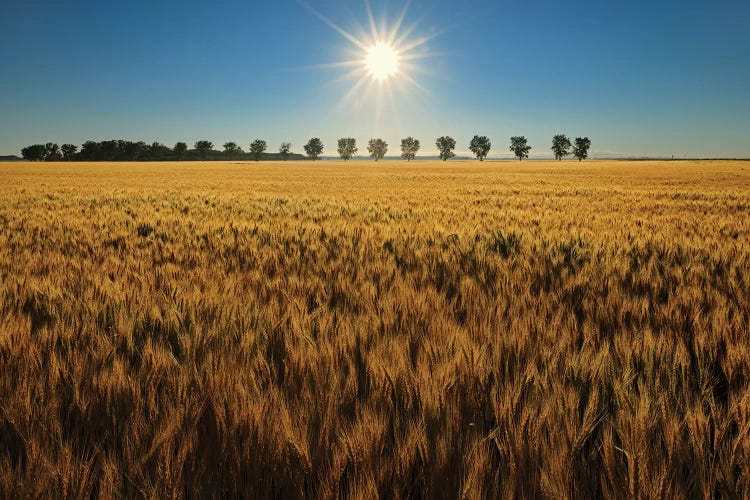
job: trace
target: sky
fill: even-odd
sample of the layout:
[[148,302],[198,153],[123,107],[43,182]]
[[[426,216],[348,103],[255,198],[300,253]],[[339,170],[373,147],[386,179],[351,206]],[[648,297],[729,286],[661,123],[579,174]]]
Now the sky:
[[[633,0],[618,2],[595,0],[519,0],[411,1],[398,33],[405,35],[401,72],[382,83],[367,79],[355,89],[359,76],[335,63],[363,59],[358,48],[342,32],[364,41],[370,32],[366,0],[200,2],[196,1],[0,1],[0,154],[19,154],[24,145],[49,142],[80,144],[86,140],[125,139],[169,144],[207,139],[216,147],[233,140],[246,150],[253,139],[265,139],[273,150],[283,141],[290,141],[296,153],[310,137],[321,137],[327,155],[335,155],[337,137],[356,137],[361,155],[369,138],[380,137],[390,144],[389,154],[397,154],[401,137],[414,136],[422,141],[421,155],[435,153],[435,137],[449,135],[457,140],[457,153],[466,153],[471,136],[486,135],[493,141],[492,157],[509,156],[509,137],[525,134],[535,156],[548,156],[553,133],[590,137],[593,156],[750,157],[750,3],[746,0]],[[394,29],[405,2],[369,0],[375,23]]]

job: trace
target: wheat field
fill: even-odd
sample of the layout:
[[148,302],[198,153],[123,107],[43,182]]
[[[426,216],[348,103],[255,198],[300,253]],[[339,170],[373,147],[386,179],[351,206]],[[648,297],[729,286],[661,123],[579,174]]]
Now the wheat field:
[[0,164],[0,497],[85,497],[438,498],[622,498],[747,497],[750,486],[750,162],[384,162]]

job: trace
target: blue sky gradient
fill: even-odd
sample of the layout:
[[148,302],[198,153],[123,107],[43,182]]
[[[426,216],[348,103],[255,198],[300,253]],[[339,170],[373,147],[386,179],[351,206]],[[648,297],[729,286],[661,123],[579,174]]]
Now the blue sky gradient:
[[[407,12],[403,26],[417,25],[409,38],[434,37],[415,51],[428,57],[418,60],[419,71],[409,72],[424,90],[400,82],[391,101],[385,92],[361,90],[342,101],[357,78],[346,78],[344,68],[310,68],[351,58],[352,44],[295,0],[267,2],[144,2],[42,1],[4,2],[0,19],[0,154],[19,154],[22,146],[40,142],[74,143],[115,138],[164,142],[212,140],[216,148],[230,139],[246,149],[254,138],[264,138],[272,149],[288,139],[297,153],[309,137],[319,136],[333,156],[337,137],[354,136],[363,155],[368,137],[383,137],[396,155],[400,138],[410,134],[422,140],[422,154],[433,153],[435,137],[447,134],[457,138],[459,154],[465,152],[473,134],[487,135],[494,141],[491,156],[506,156],[510,135],[527,135],[536,155],[548,156],[551,136],[559,132],[593,139],[593,155],[707,157],[750,157],[750,4],[747,0],[683,1],[464,1],[460,2],[413,0]],[[364,0],[309,2],[314,9],[345,30],[358,35],[368,23]],[[375,17],[392,25],[405,4],[370,0]]]

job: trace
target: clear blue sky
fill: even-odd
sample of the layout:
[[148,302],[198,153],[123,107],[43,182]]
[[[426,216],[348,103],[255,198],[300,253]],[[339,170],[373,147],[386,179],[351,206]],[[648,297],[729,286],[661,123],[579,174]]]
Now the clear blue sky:
[[[425,90],[408,87],[378,104],[377,93],[359,91],[346,101],[341,99],[356,81],[341,68],[308,68],[348,59],[353,45],[295,0],[245,2],[148,1],[4,1],[0,18],[0,154],[18,154],[24,145],[40,142],[75,143],[113,138],[164,142],[212,140],[217,148],[230,139],[246,149],[253,138],[265,138],[272,148],[288,139],[297,153],[308,138],[318,135],[326,145],[326,154],[335,154],[336,137],[355,136],[363,153],[368,137],[384,137],[395,154],[400,138],[410,134],[422,140],[424,154],[433,151],[435,137],[446,134],[458,139],[458,151],[467,151],[469,137],[480,133],[493,139],[493,155],[505,155],[510,135],[526,135],[537,154],[548,155],[551,136],[557,132],[591,137],[594,154],[721,156],[750,156],[750,4],[747,0],[511,1],[412,1],[403,26],[418,23],[410,38],[435,36],[415,51],[431,56],[417,61],[422,70],[411,75]],[[354,35],[368,23],[364,0],[310,1],[315,10]],[[376,18],[394,22],[404,3],[370,0]]]

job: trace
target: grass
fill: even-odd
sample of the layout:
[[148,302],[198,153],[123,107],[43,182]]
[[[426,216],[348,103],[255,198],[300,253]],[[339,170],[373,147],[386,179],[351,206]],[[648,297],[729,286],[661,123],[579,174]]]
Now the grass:
[[0,177],[0,496],[33,497],[470,497],[743,497],[750,489],[750,166],[742,162],[590,162],[426,163],[146,164],[3,164]]

